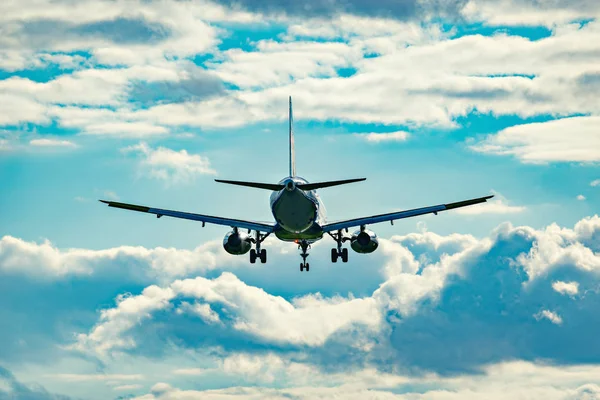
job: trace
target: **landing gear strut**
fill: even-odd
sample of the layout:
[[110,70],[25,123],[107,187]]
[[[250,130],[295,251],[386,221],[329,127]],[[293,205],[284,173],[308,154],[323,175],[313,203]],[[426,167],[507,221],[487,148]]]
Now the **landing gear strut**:
[[250,240],[255,244],[255,249],[250,249],[250,263],[254,264],[257,258],[259,258],[262,264],[266,263],[267,259],[267,253],[266,249],[261,249],[261,244],[266,238],[270,233],[264,234],[266,235],[261,235],[259,231],[256,231],[255,238]]
[[303,259],[303,261],[300,265],[300,271],[305,271],[303,270],[309,271],[309,263],[306,262],[306,258],[308,257],[309,253],[307,253],[308,248],[310,248],[309,244],[306,240],[302,240],[298,245],[301,250],[302,250],[301,255]]
[[338,230],[337,233],[333,234],[329,232],[327,233],[335,240],[337,244],[337,248],[331,249],[331,259],[332,263],[336,263],[339,256],[342,260],[345,264],[348,260],[348,249],[346,248],[342,249],[342,242],[346,241],[351,239],[343,236],[342,230]]

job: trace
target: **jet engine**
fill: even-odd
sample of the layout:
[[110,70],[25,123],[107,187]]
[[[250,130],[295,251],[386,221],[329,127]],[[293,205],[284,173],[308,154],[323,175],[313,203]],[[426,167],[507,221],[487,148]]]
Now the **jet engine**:
[[251,241],[249,235],[245,233],[238,230],[233,230],[226,235],[223,241],[223,247],[229,254],[238,255],[244,254],[248,252],[251,248]]
[[362,229],[353,233],[351,240],[351,246],[354,251],[358,253],[370,253],[376,250],[378,246],[378,240],[376,235],[374,232],[364,229]]

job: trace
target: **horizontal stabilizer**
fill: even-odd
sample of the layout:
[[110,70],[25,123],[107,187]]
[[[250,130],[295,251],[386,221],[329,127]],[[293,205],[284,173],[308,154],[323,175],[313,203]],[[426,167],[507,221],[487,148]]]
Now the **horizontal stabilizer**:
[[236,181],[215,179],[216,182],[229,184],[256,188],[269,190],[274,191],[279,191],[283,189],[285,185],[279,184],[258,183],[256,182]]
[[300,184],[296,185],[300,189],[306,191],[335,186],[352,183],[366,180],[366,178],[357,178],[355,179],[343,180],[323,182]]

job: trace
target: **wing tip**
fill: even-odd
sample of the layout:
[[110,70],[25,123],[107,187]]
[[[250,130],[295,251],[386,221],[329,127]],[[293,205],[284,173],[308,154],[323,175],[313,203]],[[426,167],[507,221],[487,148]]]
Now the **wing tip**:
[[97,200],[100,202],[106,204],[110,204],[111,202],[110,201],[102,200]]

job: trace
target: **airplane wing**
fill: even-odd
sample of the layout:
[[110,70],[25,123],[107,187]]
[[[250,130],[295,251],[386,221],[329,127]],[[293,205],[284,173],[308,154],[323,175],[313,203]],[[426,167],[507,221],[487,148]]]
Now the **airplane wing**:
[[111,201],[100,200],[101,202],[106,204],[110,207],[120,208],[135,211],[154,214],[159,218],[163,216],[166,216],[197,221],[204,223],[208,223],[258,231],[268,233],[274,232],[274,225],[264,223],[241,220],[197,214],[149,207]]
[[468,206],[485,202],[495,196],[491,195],[483,197],[458,202],[427,207],[403,211],[395,212],[348,220],[329,223],[322,226],[323,232],[328,232],[335,231],[351,227],[390,221],[391,223],[395,220],[432,213],[437,214],[437,212]]

